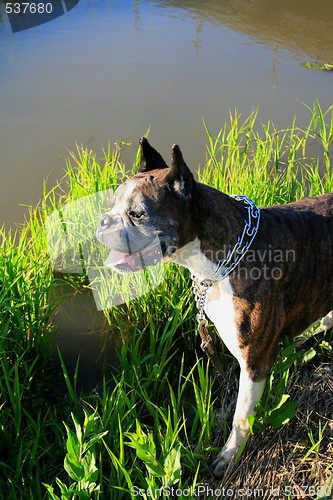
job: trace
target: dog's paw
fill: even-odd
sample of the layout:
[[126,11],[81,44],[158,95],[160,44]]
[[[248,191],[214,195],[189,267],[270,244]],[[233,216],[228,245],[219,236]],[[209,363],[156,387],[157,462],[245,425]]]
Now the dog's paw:
[[321,327],[326,331],[331,328],[333,327],[333,310],[332,310],[321,320]]
[[216,459],[212,462],[211,467],[211,471],[215,479],[221,479],[224,474],[225,471],[228,466],[230,461],[221,456],[218,455]]

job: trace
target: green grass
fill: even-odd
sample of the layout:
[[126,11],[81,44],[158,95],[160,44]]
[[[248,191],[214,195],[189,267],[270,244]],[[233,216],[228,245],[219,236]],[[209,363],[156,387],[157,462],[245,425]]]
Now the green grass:
[[333,66],[332,64],[316,62],[314,61],[307,61],[309,62],[301,63],[299,64],[309,69],[314,69],[326,71],[331,71],[333,70]]
[[[108,310],[105,314],[110,327],[119,337],[117,369],[105,370],[105,378],[98,390],[81,398],[77,391],[77,369],[72,380],[61,357],[62,373],[58,374],[51,362],[51,341],[54,335],[53,314],[62,299],[54,300],[54,289],[65,282],[71,284],[74,293],[91,293],[85,275],[54,273],[49,258],[44,224],[52,212],[71,202],[107,189],[113,189],[127,178],[129,171],[121,160],[122,143],[113,150],[107,149],[102,160],[97,160],[93,152],[80,147],[68,158],[64,179],[51,189],[45,187],[40,205],[30,209],[30,218],[17,233],[1,230],[0,267],[0,395],[0,497],[7,500],[58,498],[130,498],[130,488],[154,489],[174,485],[180,488],[190,488],[211,480],[208,469],[209,462],[227,437],[230,420],[218,423],[216,411],[220,405],[220,389],[205,360],[198,357],[194,306],[187,271],[171,264],[165,266],[165,279],[157,288],[131,302]],[[333,130],[333,110],[322,111],[316,102],[309,112],[309,126],[300,131],[295,120],[287,130],[277,130],[272,123],[260,124],[256,112],[244,120],[235,112],[217,135],[207,129],[207,162],[198,173],[198,179],[227,193],[244,193],[261,205],[290,202],[304,196],[333,191],[333,173],[330,165]],[[284,355],[288,349],[293,353],[294,346],[285,345],[268,382],[271,391],[265,393],[256,423],[261,429],[284,420],[277,412],[288,401],[286,396],[291,378],[296,377],[303,362],[296,355],[293,363],[287,366]],[[317,432],[310,426],[304,420],[306,446],[300,450],[299,459],[307,463],[320,457],[323,463],[320,484],[329,479],[331,462],[323,460],[326,423],[324,418],[317,420]],[[232,377],[238,372],[235,364],[221,346],[222,358]],[[316,353],[328,352],[327,344],[316,346]],[[59,395],[56,388],[64,382],[64,393]],[[311,484],[319,485],[317,476],[313,476]],[[284,406],[287,423],[290,407]]]

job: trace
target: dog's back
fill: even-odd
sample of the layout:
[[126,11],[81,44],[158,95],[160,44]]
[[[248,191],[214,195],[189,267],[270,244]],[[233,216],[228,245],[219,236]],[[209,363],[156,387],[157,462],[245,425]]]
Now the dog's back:
[[333,193],[327,193],[322,195],[313,197],[309,197],[303,198],[297,201],[285,204],[278,205],[274,205],[271,207],[267,207],[268,211],[270,209],[288,211],[307,213],[307,212],[316,214],[325,217],[329,218],[333,218]]

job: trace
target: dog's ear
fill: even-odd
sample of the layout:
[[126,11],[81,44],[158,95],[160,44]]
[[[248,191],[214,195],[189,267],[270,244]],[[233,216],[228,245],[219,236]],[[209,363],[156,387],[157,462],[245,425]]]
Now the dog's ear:
[[194,178],[190,170],[187,166],[184,160],[179,146],[175,144],[172,147],[172,164],[168,172],[165,177],[165,179],[173,190],[179,195],[186,199],[190,199],[192,195],[195,183]]
[[138,172],[147,172],[151,170],[169,168],[165,162],[160,154],[150,145],[148,141],[145,137],[141,137],[139,142],[140,144],[140,163],[139,167]]

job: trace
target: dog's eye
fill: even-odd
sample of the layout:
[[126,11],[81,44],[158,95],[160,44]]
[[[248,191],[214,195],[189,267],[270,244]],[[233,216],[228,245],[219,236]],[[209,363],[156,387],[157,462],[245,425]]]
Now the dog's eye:
[[137,212],[131,211],[130,213],[129,211],[129,215],[133,218],[139,219],[143,217],[144,214],[141,212]]

